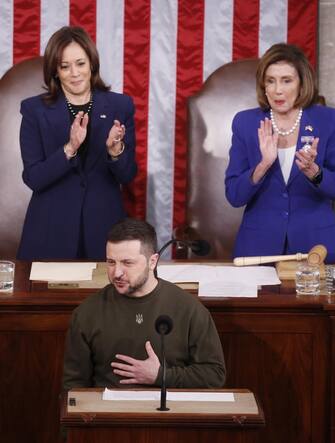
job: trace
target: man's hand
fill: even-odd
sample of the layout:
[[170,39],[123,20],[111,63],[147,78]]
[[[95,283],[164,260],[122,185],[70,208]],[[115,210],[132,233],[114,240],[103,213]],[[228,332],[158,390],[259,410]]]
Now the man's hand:
[[153,385],[157,377],[160,366],[160,362],[149,341],[146,341],[145,346],[148,357],[146,360],[138,360],[128,356],[119,354],[116,354],[116,358],[124,362],[125,363],[113,362],[111,364],[114,373],[126,378],[120,380],[120,384],[146,384]]

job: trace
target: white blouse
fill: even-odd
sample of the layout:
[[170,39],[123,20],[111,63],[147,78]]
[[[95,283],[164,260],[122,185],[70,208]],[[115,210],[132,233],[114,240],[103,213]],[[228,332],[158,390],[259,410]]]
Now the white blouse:
[[282,172],[284,179],[285,183],[287,184],[291,170],[293,163],[295,157],[296,145],[290,147],[282,149],[278,148],[278,158]]

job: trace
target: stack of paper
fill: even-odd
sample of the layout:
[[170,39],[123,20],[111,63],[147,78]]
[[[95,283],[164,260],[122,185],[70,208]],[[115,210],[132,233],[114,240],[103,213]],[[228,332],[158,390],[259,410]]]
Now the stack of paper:
[[241,267],[218,265],[187,264],[183,265],[169,264],[158,266],[158,276],[172,282],[199,282],[199,296],[208,296],[212,297],[219,296],[252,297],[256,297],[258,287],[264,285],[276,285],[281,283],[274,267],[266,266],[253,266]]
[[95,269],[97,265],[96,263],[63,262],[33,262],[31,267],[30,280],[44,281],[51,282],[63,282],[80,281],[91,280],[92,278],[93,269]]

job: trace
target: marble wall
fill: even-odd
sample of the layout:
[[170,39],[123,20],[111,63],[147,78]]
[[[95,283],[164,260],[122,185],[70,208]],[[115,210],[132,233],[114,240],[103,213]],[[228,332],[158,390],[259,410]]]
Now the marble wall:
[[327,105],[335,107],[335,0],[319,0],[319,39],[318,44],[319,48],[318,71],[319,89],[321,94],[325,96],[327,103]]

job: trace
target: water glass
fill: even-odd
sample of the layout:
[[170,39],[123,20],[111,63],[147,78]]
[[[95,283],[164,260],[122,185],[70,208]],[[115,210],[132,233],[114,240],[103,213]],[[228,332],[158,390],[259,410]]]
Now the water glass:
[[304,261],[297,264],[296,277],[296,290],[297,294],[304,295],[318,295],[320,291],[320,270],[319,266],[311,265]]
[[325,268],[325,287],[326,291],[328,294],[332,294],[335,293],[335,265],[326,265]]
[[13,262],[4,260],[0,260],[0,292],[9,292],[13,291],[14,281],[15,264]]

